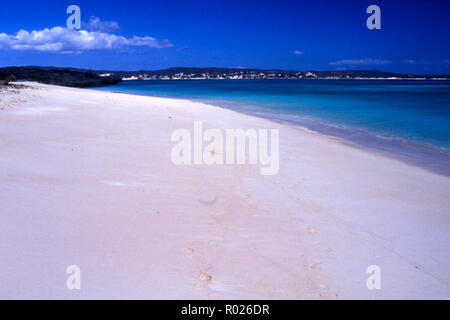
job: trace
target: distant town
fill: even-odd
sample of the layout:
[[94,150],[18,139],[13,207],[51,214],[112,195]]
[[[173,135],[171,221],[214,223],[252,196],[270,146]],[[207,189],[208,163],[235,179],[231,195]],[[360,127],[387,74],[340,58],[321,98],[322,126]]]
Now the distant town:
[[371,70],[322,71],[297,71],[275,70],[242,69],[234,68],[171,68],[162,70],[148,71],[123,71],[91,70],[71,68],[43,67],[30,66],[28,67],[12,67],[0,68],[0,84],[5,84],[10,83],[12,79],[19,81],[32,81],[47,84],[74,87],[97,87],[117,84],[123,81],[134,80],[237,80],[294,79],[382,79],[386,80],[390,79],[429,80],[450,80],[450,75],[412,75]]
[[411,75],[370,70],[329,71],[296,71],[274,70],[269,70],[225,68],[170,68],[165,70],[149,71],[117,72],[108,72],[98,75],[103,76],[120,76],[124,81],[131,80],[196,80],[217,79],[242,80],[265,79],[450,79],[450,75]]

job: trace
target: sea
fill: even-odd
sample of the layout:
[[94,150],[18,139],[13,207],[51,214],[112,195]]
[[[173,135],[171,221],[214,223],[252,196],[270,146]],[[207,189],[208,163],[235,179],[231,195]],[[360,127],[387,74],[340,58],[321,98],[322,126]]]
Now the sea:
[[318,80],[297,79],[299,80],[138,80],[124,81],[119,84],[96,89],[133,94],[184,99],[198,101],[289,124],[305,127],[323,134],[330,135],[341,139],[344,143],[384,154],[450,177],[450,80]]

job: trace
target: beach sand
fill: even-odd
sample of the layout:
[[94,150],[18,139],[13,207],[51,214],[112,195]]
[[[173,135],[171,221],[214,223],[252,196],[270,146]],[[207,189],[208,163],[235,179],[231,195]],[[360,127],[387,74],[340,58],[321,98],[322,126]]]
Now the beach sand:
[[[344,143],[336,139],[301,128],[282,124],[191,101],[130,95],[27,83],[28,88],[0,92],[0,299],[399,299],[449,299],[450,293],[450,178]],[[262,176],[259,165],[174,165],[170,157],[174,143],[170,138],[173,131],[179,128],[192,130],[194,121],[203,121],[205,128],[274,128],[280,131],[280,169],[278,175]],[[74,264],[81,268],[81,290],[68,290],[66,268]],[[368,290],[366,269],[372,265],[379,266],[381,273],[381,289]]]

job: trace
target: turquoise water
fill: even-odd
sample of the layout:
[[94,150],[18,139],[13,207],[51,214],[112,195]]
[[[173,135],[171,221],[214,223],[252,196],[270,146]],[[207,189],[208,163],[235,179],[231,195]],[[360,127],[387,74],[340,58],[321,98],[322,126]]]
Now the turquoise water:
[[446,152],[450,150],[450,81],[386,80],[189,80],[145,81],[124,81],[118,85],[100,88],[104,90],[146,95],[159,96],[196,100],[234,109],[242,112],[314,127],[329,128],[333,131],[345,129],[349,132],[358,132],[376,136],[380,138],[397,139],[433,147]]

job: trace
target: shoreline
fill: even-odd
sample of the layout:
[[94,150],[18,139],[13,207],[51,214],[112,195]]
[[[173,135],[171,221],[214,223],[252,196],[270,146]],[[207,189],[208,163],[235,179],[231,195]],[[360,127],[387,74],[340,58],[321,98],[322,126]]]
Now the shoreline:
[[[443,248],[450,246],[449,178],[400,161],[348,145],[337,139],[299,127],[290,126],[223,108],[192,101],[25,83],[31,87],[18,92],[0,91],[0,212],[0,297],[6,299],[368,299],[448,299],[450,295],[450,256]],[[194,120],[203,120],[207,128],[276,128],[280,130],[280,172],[274,176],[262,176],[255,165],[174,166],[169,157],[174,144],[170,139],[171,133],[178,128],[192,129]],[[66,268],[71,265],[79,265],[83,273],[82,291],[71,291],[66,288]],[[369,290],[366,286],[368,266],[380,266],[382,274],[382,290]]]
[[258,80],[263,80],[261,81],[270,80],[350,80],[348,81],[354,80],[358,81],[371,80],[377,80],[390,81],[388,80],[396,81],[400,80],[407,81],[411,80],[412,81],[439,81],[441,80],[446,81],[450,81],[450,78],[322,78],[317,78],[260,78],[262,79],[254,78],[202,78],[175,78],[167,79],[163,78],[159,79],[147,78],[140,79],[140,78],[133,79],[123,78],[122,81],[137,81],[135,80],[144,81],[177,81],[204,80],[208,81],[211,80],[213,81],[228,80],[232,81],[237,80],[251,80],[249,81]]
[[[222,106],[220,101],[197,99],[181,98],[161,95],[161,96],[149,94],[130,93],[111,90],[97,89],[92,88],[87,90],[101,91],[113,93],[135,95],[158,98],[172,99],[204,104],[233,111],[241,114],[279,123],[284,125],[302,128],[338,140],[343,144],[355,147],[387,157],[401,161],[407,164],[416,166],[444,176],[450,177],[450,150],[441,148],[428,144],[412,141],[397,137],[390,137],[360,129],[340,126],[324,122],[318,119],[311,120],[301,119],[300,117],[286,114],[284,118],[276,117],[275,114],[258,112],[254,112],[233,108],[231,102],[230,106],[226,106],[226,100]],[[292,119],[294,116],[296,120]]]

